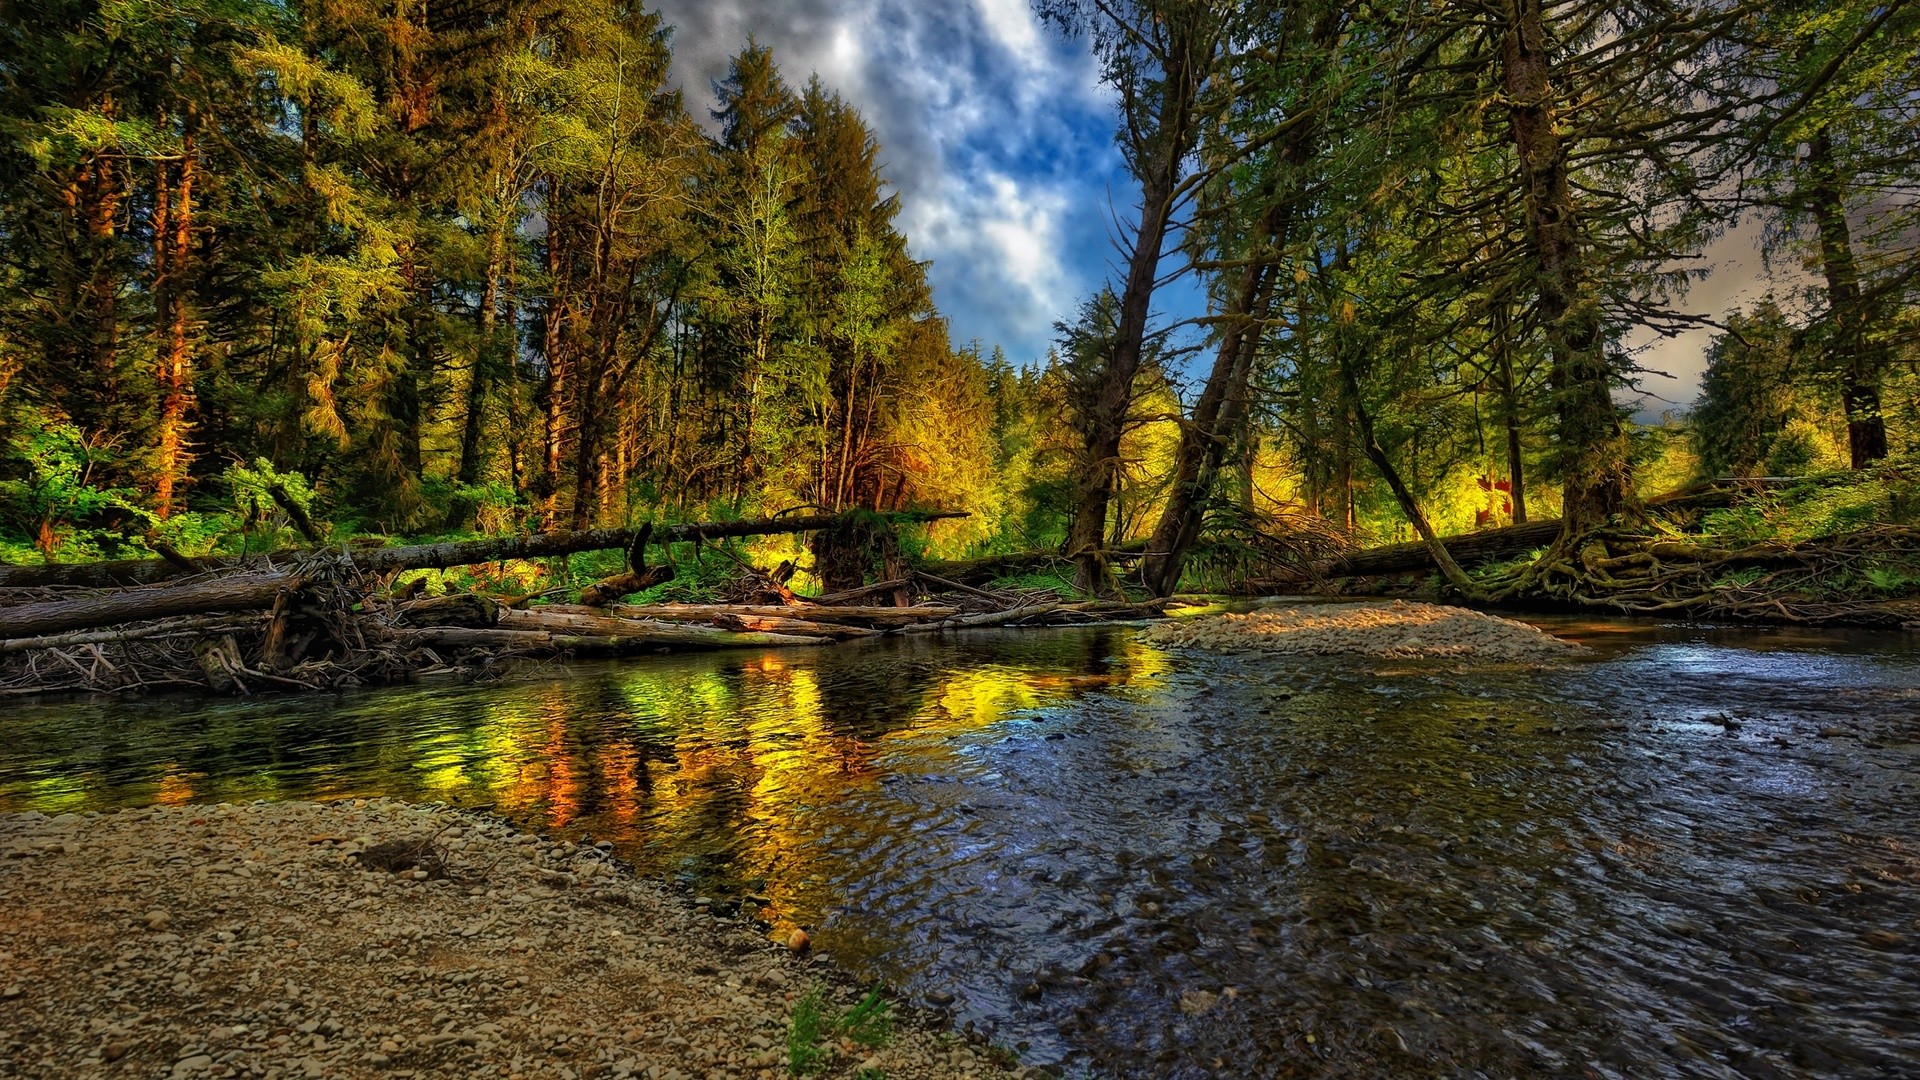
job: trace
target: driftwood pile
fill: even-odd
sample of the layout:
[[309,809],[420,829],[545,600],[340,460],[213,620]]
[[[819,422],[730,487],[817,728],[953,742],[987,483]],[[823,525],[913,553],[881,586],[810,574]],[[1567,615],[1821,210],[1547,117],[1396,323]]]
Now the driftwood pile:
[[[54,691],[145,691],[177,688],[238,694],[294,689],[317,690],[389,682],[436,674],[480,675],[515,659],[623,655],[677,650],[817,646],[889,634],[918,634],[977,627],[1052,625],[1156,616],[1164,605],[1066,601],[1048,592],[995,591],[907,569],[894,578],[820,597],[799,598],[788,587],[792,564],[765,571],[741,561],[734,603],[621,605],[619,599],[672,576],[672,568],[645,565],[646,544],[841,528],[848,515],[567,533],[395,548],[320,548],[246,559],[166,559],[28,567],[0,566],[0,697]],[[406,570],[449,567],[607,549],[627,551],[628,569],[581,592],[585,604],[532,604],[542,597],[494,597],[475,593],[428,597],[395,581]],[[887,527],[960,515],[911,513],[886,516]]]

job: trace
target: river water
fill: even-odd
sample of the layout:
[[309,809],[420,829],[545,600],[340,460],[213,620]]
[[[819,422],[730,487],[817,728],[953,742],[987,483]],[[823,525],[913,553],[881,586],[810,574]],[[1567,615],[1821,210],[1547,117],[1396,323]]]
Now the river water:
[[415,685],[328,697],[4,705],[0,810],[71,810],[165,802],[384,795],[485,806],[543,831],[612,840],[632,862],[717,898],[764,897],[772,924],[812,926],[817,949],[906,995],[937,1001],[1029,1060],[1097,1076],[1920,1076],[1920,644],[1913,635],[1793,632],[1564,620],[1543,625],[1595,646],[1590,657],[1541,669],[1201,656],[1143,646],[1123,627],[880,640],[827,649],[715,654],[536,670],[491,685]]

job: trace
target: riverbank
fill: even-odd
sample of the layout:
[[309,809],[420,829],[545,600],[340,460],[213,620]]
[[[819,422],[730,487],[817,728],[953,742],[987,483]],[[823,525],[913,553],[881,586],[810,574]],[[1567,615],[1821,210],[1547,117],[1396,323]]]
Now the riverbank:
[[[662,885],[624,872],[604,848],[541,840],[487,814],[380,801],[156,807],[108,814],[0,816],[0,1072],[13,1076],[324,1077],[729,1078],[788,1076],[789,1017],[811,988],[825,990],[830,1016],[856,999],[822,962],[773,942],[746,922],[704,915]],[[877,1078],[1015,1076],[986,1051],[907,1015],[879,1049],[826,1037],[820,1075]]]

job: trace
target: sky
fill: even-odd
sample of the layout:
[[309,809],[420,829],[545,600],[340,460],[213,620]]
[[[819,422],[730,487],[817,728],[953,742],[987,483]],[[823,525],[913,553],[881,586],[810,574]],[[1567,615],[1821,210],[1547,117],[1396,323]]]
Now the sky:
[[[703,118],[713,106],[711,87],[751,35],[773,52],[791,86],[801,87],[812,73],[860,109],[882,144],[886,176],[903,199],[899,225],[918,259],[929,260],[935,304],[949,318],[954,342],[1001,346],[1016,364],[1042,359],[1055,334],[1053,325],[1117,273],[1116,236],[1133,214],[1132,194],[1113,140],[1115,113],[1086,44],[1041,23],[1028,0],[657,0],[674,31],[675,77],[695,114]],[[1745,228],[1721,237],[1702,260],[1715,271],[1690,289],[1684,309],[1721,318],[1768,293],[1793,288],[1793,271],[1762,266],[1757,229]],[[1699,329],[1668,339],[1644,330],[1628,338],[1645,369],[1639,394],[1623,393],[1644,420],[1693,403],[1711,329]],[[1160,305],[1183,308],[1198,303],[1191,288],[1171,292]]]
[[1131,205],[1118,151],[1113,144],[1114,114],[1084,41],[1070,41],[1041,23],[1026,0],[659,0],[667,21],[674,25],[675,76],[696,116],[713,108],[711,86],[751,35],[772,50],[789,84],[799,89],[812,73],[860,109],[880,140],[886,177],[902,197],[899,226],[917,259],[929,260],[936,306],[949,318],[956,345],[978,338],[989,349],[998,344],[1018,364],[1042,358],[1054,335],[1053,325],[1106,280],[1115,262],[1113,212],[1126,214]]

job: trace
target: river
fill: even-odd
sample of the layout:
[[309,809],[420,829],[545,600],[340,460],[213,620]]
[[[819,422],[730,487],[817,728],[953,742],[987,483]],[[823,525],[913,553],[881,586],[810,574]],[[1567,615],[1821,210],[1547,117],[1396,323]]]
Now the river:
[[1593,645],[1590,657],[1544,668],[1204,656],[1150,648],[1119,627],[879,640],[826,649],[696,655],[527,670],[488,685],[427,684],[330,696],[55,702],[5,705],[0,810],[67,811],[171,802],[387,795],[491,808],[540,831],[610,840],[644,872],[680,877],[721,904],[752,896],[775,927],[810,926],[816,946],[860,975],[946,1007],[1025,1059],[1095,1076],[1884,1076],[1920,1074],[1920,643],[1914,635],[1713,628],[1620,621],[1541,620],[1552,631]]

